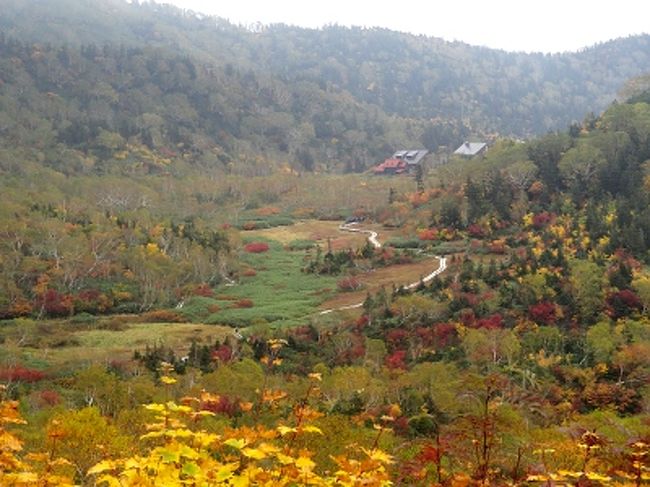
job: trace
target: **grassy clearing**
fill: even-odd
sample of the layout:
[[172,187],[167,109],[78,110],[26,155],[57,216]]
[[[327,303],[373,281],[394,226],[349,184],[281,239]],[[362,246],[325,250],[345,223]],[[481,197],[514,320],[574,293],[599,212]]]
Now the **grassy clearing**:
[[[325,250],[329,242],[333,250],[365,246],[367,235],[359,233],[343,232],[339,230],[340,222],[332,221],[305,220],[288,227],[280,227],[246,232],[246,239],[269,242],[270,249],[267,253],[242,255],[243,261],[257,271],[257,276],[243,278],[238,286],[220,288],[217,292],[228,295],[228,300],[208,300],[201,298],[203,309],[216,303],[221,309],[214,314],[197,317],[207,322],[240,326],[258,322],[268,322],[278,326],[302,324],[308,316],[312,316],[320,310],[347,306],[363,301],[368,291],[375,293],[383,287],[390,291],[393,285],[411,284],[438,267],[438,259],[428,258],[412,264],[392,266],[357,275],[364,286],[363,290],[349,293],[336,292],[336,283],[342,276],[319,276],[299,271],[304,263],[305,251],[287,251],[289,245],[297,240],[314,241]],[[403,237],[402,229],[386,229],[376,224],[361,224],[360,228],[377,231],[380,241]],[[251,299],[255,306],[245,309],[235,309],[236,299]]]
[[[22,345],[20,339],[6,338],[0,353],[0,361],[6,363],[21,363],[41,369],[55,368],[58,370],[77,367],[82,364],[99,363],[127,360],[131,358],[135,350],[143,350],[147,345],[162,344],[184,354],[193,340],[204,343],[212,343],[218,339],[222,340],[233,331],[229,328],[203,324],[183,323],[133,323],[116,330],[89,329],[71,330],[69,326],[52,323],[48,325],[56,329],[54,333],[65,339],[65,344],[60,346],[48,346],[48,342],[44,342],[38,347]],[[38,324],[44,329],[48,323]]]
[[[289,251],[278,241],[266,239],[261,236],[271,232],[276,233],[282,229],[274,229],[262,232],[248,232],[246,240],[267,242],[269,250],[260,254],[242,253],[241,258],[245,265],[255,270],[256,275],[247,277],[243,276],[235,286],[223,286],[217,289],[214,298],[194,298],[188,301],[181,312],[189,319],[199,320],[209,323],[243,327],[252,324],[265,322],[278,326],[301,324],[304,317],[315,312],[320,304],[335,293],[337,278],[303,273],[301,270],[304,264],[305,251]],[[252,307],[245,307],[245,299],[252,302]],[[296,239],[293,233],[291,240]]]

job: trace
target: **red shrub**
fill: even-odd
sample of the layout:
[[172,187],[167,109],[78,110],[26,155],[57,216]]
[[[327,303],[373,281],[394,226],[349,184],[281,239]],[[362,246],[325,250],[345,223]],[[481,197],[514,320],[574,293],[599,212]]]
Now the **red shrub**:
[[367,315],[362,315],[356,320],[355,324],[355,328],[357,331],[361,331],[363,329],[368,325],[369,321],[369,319]]
[[232,399],[226,396],[220,396],[214,400],[204,401],[201,405],[201,409],[218,414],[222,414],[226,416],[233,417],[241,412],[240,401],[237,399]]
[[487,234],[487,233],[484,228],[479,225],[475,223],[472,224],[467,227],[467,231],[469,235],[470,236],[474,238],[484,238]]
[[42,380],[46,377],[45,373],[35,369],[30,369],[19,365],[1,368],[0,371],[0,381],[7,382],[14,382],[18,381],[22,382],[33,383]]
[[434,339],[434,332],[433,327],[418,327],[415,331],[418,338],[425,346],[429,346],[433,345]]
[[545,211],[540,213],[533,216],[532,223],[534,228],[540,229],[546,226],[550,223],[555,219],[555,215]]
[[392,426],[393,431],[398,435],[403,436],[408,435],[409,431],[409,424],[408,417],[404,416],[400,416],[393,421]]
[[477,320],[476,325],[475,323],[476,328],[495,329],[503,328],[503,319],[499,312],[488,317]]
[[403,350],[398,350],[386,357],[385,362],[386,367],[390,369],[401,369],[405,370],[407,368],[405,360],[407,351]]
[[362,283],[355,277],[351,276],[342,279],[337,282],[337,286],[339,290],[344,291],[354,291],[359,289],[362,287]]
[[47,289],[38,302],[37,307],[42,306],[47,315],[52,316],[63,316],[72,315],[74,308],[74,298],[70,295],[65,295],[53,289]]
[[536,304],[529,306],[528,313],[531,320],[539,324],[548,325],[553,325],[556,321],[556,307],[554,303],[547,301],[543,301]]
[[255,230],[257,225],[256,224],[255,222],[246,222],[242,225],[242,229],[246,231]]
[[249,253],[261,253],[265,252],[269,250],[269,246],[267,243],[261,242],[252,242],[244,246],[244,250]]
[[212,359],[215,360],[226,363],[232,359],[232,350],[229,346],[224,344],[220,346],[212,352]]
[[249,299],[241,299],[237,301],[236,301],[233,306],[235,308],[252,308],[254,305],[253,301]]
[[242,271],[241,275],[245,277],[253,277],[257,275],[257,271],[255,269],[251,268],[247,268]]
[[409,335],[407,331],[401,328],[397,328],[390,331],[386,334],[386,341],[394,348],[400,347],[405,345]]
[[214,295],[213,291],[207,283],[202,283],[197,286],[192,290],[192,294],[196,296],[209,297],[210,299]]
[[42,390],[39,395],[39,400],[43,405],[50,406],[54,406],[60,403],[61,399],[59,393],[53,390]]
[[96,312],[105,312],[113,306],[113,299],[96,289],[88,289],[79,292],[74,298],[74,310],[76,313],[83,312],[95,313]]
[[97,311],[97,302],[100,296],[100,292],[95,289],[87,289],[79,292],[76,296],[74,302],[75,308],[77,312],[92,312]]
[[456,326],[452,323],[440,323],[433,325],[434,341],[437,350],[443,349],[450,345],[454,342],[457,337],[457,333]]
[[208,312],[212,313],[216,313],[220,311],[221,309],[221,307],[217,304],[212,304],[207,307]]

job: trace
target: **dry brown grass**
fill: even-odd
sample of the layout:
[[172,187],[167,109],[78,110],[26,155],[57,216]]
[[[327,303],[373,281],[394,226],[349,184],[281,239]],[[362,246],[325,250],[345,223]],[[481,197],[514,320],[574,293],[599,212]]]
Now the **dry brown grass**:
[[421,277],[426,275],[438,268],[439,264],[438,259],[432,257],[423,260],[416,263],[397,265],[382,268],[355,276],[364,284],[364,289],[356,292],[342,293],[323,303],[320,307],[322,309],[334,309],[355,304],[364,301],[368,292],[373,294],[379,291],[383,285],[387,292],[391,292],[393,284],[397,286],[410,284],[418,281]]
[[313,240],[324,248],[327,246],[327,240],[330,239],[333,251],[348,248],[357,248],[363,246],[365,243],[366,236],[362,234],[357,234],[339,231],[340,222],[332,221],[323,221],[311,219],[298,222],[290,226],[284,226],[246,232],[245,236],[256,237],[263,237],[277,241],[285,245],[290,243],[295,240]]
[[[307,219],[290,226],[284,226],[258,230],[248,231],[244,234],[252,238],[262,237],[277,241],[285,245],[295,240],[313,240],[325,249],[329,238],[333,250],[340,250],[350,248],[356,249],[365,245],[367,234],[347,232],[339,230],[340,221],[324,221],[312,219]],[[378,232],[380,242],[385,242],[393,238],[405,236],[401,229],[387,229],[378,224],[360,224],[358,228],[366,230],[372,230]]]

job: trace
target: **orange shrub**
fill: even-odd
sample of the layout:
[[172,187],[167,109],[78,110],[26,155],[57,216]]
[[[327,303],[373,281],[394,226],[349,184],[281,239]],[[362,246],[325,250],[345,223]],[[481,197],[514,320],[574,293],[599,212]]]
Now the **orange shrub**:
[[506,245],[504,240],[503,239],[499,239],[491,242],[488,247],[489,252],[496,254],[504,254],[506,251]]
[[301,207],[297,208],[296,208],[292,213],[292,217],[293,216],[296,218],[309,218],[314,216],[315,212],[314,208]]
[[241,299],[237,301],[236,301],[233,306],[235,308],[252,308],[254,305],[253,301],[249,299]]
[[266,206],[268,207],[263,207],[256,210],[257,215],[262,216],[268,216],[275,215],[280,213],[280,209],[276,207]]
[[408,199],[413,208],[417,208],[425,204],[429,201],[429,197],[428,193],[425,192],[421,193],[412,193],[408,195]]
[[213,291],[207,283],[203,283],[198,285],[192,290],[192,294],[196,296],[208,297],[212,297],[214,295]]
[[184,322],[185,320],[183,317],[174,311],[170,310],[166,310],[157,310],[151,311],[144,313],[140,316],[141,321],[149,323],[164,322],[172,323],[175,322]]
[[434,228],[430,229],[425,229],[418,232],[418,236],[419,240],[426,241],[430,241],[437,240],[438,238],[438,230]]

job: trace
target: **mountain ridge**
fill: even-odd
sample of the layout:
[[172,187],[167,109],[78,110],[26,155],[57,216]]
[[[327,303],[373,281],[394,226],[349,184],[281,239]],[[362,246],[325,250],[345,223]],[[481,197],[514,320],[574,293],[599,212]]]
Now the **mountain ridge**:
[[[95,138],[100,128],[128,139],[132,131],[118,128],[109,119],[164,113],[165,133],[177,132],[174,100],[185,97],[197,114],[192,128],[203,141],[197,148],[218,147],[229,153],[244,152],[278,162],[282,161],[308,169],[360,171],[379,161],[396,146],[422,146],[435,151],[441,146],[453,147],[469,136],[482,137],[492,133],[521,139],[565,128],[591,112],[599,113],[611,103],[628,79],[644,74],[650,63],[650,35],[635,36],[599,44],[572,54],[533,54],[513,53],[425,36],[404,34],[380,28],[351,28],[332,25],[318,30],[275,24],[253,32],[217,17],[203,16],[168,5],[128,3],[121,0],[35,0],[29,1],[7,0],[0,23],[0,34],[40,52],[97,52],[86,59],[107,68],[102,78],[122,103],[113,107],[113,114],[95,126]],[[173,88],[178,97],[149,101],[146,109],[130,111],[128,84],[112,78],[101,52],[118,53],[140,48],[148,76],[170,77],[187,75],[167,71],[201,68],[206,76]],[[49,67],[31,70],[35,85],[52,92],[52,80],[45,81],[57,61],[53,53]],[[181,137],[163,137],[165,146],[189,143]],[[211,116],[204,113],[208,96],[218,108]],[[73,76],[87,77],[93,68],[91,63]],[[25,50],[22,55],[26,64],[36,63]],[[215,124],[213,116],[230,121]],[[155,65],[168,63],[162,72]],[[152,85],[160,85],[160,80],[151,78]],[[68,88],[71,97],[79,91]],[[226,141],[237,140],[236,148]]]

